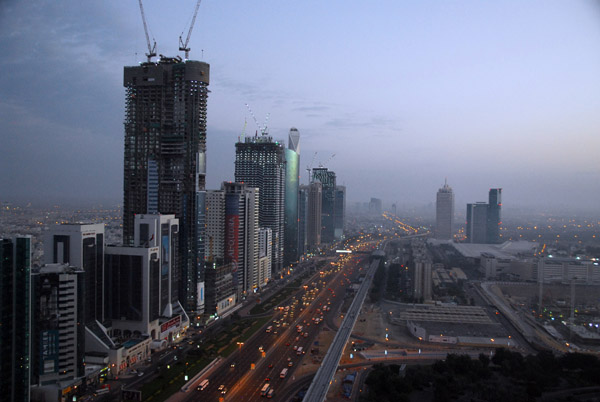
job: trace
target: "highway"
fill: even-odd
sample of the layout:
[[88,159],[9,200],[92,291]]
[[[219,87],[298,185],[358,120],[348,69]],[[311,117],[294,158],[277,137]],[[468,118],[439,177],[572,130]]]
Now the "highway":
[[374,275],[380,261],[379,259],[374,259],[370,266],[366,276],[361,285],[334,339],[303,400],[310,402],[319,402],[324,400],[339,363],[346,344],[350,336],[359,313],[369,289]]
[[[322,269],[323,274],[316,273],[303,287],[291,297],[290,301],[281,304],[290,306],[289,312],[279,311],[272,316],[272,321],[243,344],[239,345],[238,350],[205,376],[201,377],[188,393],[179,392],[168,401],[191,401],[195,400],[218,401],[261,401],[260,391],[268,377],[269,387],[274,389],[273,400],[277,400],[277,390],[283,389],[285,383],[294,377],[294,373],[304,357],[308,359],[315,339],[324,324],[315,324],[311,319],[317,316],[317,310],[326,306],[330,307],[329,311],[319,311],[324,317],[335,315],[342,305],[347,284],[346,278],[358,276],[358,269],[353,269],[367,256],[348,256],[339,258],[345,262],[338,265],[328,265]],[[202,391],[196,390],[196,386],[205,378],[209,380],[209,385]],[[289,369],[285,379],[279,379],[281,371],[285,368]],[[304,354],[298,355],[293,346],[303,348]],[[219,388],[221,384],[227,390],[224,394]],[[296,325],[303,325],[302,331],[298,332]],[[272,326],[271,332],[264,331],[268,326]],[[261,346],[264,353],[259,350]]]

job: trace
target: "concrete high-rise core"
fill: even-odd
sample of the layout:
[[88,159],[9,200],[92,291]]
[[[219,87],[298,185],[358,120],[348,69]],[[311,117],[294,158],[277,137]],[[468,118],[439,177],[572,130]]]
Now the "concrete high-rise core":
[[285,150],[282,143],[273,140],[272,136],[265,135],[246,137],[244,141],[236,143],[235,175],[235,181],[259,189],[259,226],[272,229],[272,260],[274,273],[280,272],[283,264],[284,248],[284,217],[286,169]]
[[209,78],[209,65],[203,62],[162,57],[156,62],[144,62],[140,66],[124,67],[124,86],[126,90],[124,172],[123,235],[125,245],[133,245],[135,214],[174,214],[180,223],[179,242],[179,272],[173,272],[173,278],[179,285],[177,296],[187,310],[196,311],[199,285],[203,279],[202,274],[203,260],[198,242],[202,235],[198,230],[198,195],[205,187],[206,162],[205,158],[207,105]]

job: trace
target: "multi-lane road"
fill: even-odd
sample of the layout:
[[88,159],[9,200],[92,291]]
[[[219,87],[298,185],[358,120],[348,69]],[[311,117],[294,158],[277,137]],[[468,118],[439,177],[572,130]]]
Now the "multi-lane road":
[[[283,389],[287,381],[293,380],[297,368],[311,358],[311,349],[319,332],[325,324],[316,324],[312,319],[338,314],[350,282],[359,276],[360,269],[359,265],[366,261],[366,256],[348,255],[340,258],[339,262],[325,267],[311,278],[281,306],[289,306],[288,311],[278,311],[266,326],[243,344],[239,344],[239,349],[208,374],[199,378],[189,392],[177,394],[175,399],[189,401],[197,400],[210,401],[261,401],[261,391],[267,382],[273,391],[271,395],[274,400],[278,400],[278,391]],[[203,390],[197,390],[196,386],[204,379],[209,379],[209,385]],[[281,371],[287,367],[285,378],[280,378]],[[265,332],[268,326],[272,327],[269,332]],[[296,352],[301,347],[303,352]],[[300,331],[297,326],[303,326]]]

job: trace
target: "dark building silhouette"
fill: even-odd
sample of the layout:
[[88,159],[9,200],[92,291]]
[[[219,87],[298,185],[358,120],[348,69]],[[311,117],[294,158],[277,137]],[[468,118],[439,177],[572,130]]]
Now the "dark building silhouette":
[[207,103],[209,76],[209,65],[203,62],[162,57],[156,62],[144,62],[140,66],[124,67],[124,85],[126,91],[124,171],[123,235],[124,245],[133,245],[135,214],[174,214],[180,223],[179,244],[180,270],[172,273],[174,280],[179,283],[178,296],[187,311],[195,311],[200,304],[198,292],[202,281],[203,257],[198,242],[203,236],[198,230],[199,194],[205,187],[206,160],[205,162]]
[[0,394],[3,400],[25,402],[30,400],[30,361],[31,339],[31,291],[30,286],[31,264],[31,236],[19,236],[11,239],[0,239],[0,382]]

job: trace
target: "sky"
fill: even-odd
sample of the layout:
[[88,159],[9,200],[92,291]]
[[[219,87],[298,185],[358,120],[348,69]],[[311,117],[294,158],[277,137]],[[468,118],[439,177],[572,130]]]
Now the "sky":
[[[458,211],[468,202],[486,201],[489,188],[502,187],[504,206],[568,207],[600,213],[600,1],[440,1],[353,1],[203,0],[190,40],[190,58],[207,62],[211,67],[207,136],[207,189],[220,188],[220,182],[233,180],[235,144],[245,128],[247,136],[258,129],[245,104],[249,104],[261,127],[267,116],[270,135],[286,141],[289,129],[296,126],[301,136],[301,183],[307,183],[306,168],[325,164],[347,188],[348,203],[368,202],[371,196],[402,205],[430,204],[446,178],[454,191]],[[0,200],[26,200],[119,202],[122,198],[124,117],[123,67],[144,62],[147,48],[137,0],[35,0],[29,1],[1,0],[0,13]],[[147,22],[160,54],[176,56],[179,36],[187,33],[196,0],[144,1]]]

